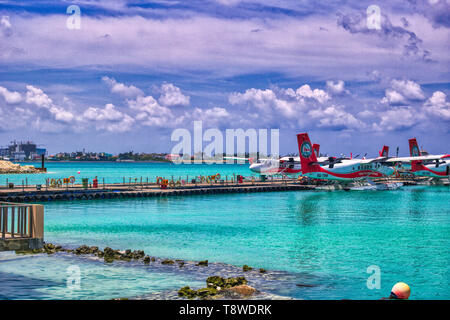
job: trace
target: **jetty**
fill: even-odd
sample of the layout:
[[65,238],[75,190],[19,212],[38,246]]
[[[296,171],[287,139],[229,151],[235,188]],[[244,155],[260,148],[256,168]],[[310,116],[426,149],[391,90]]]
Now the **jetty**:
[[[23,203],[55,201],[62,201],[125,198],[136,198],[159,197],[233,193],[242,193],[311,190],[340,190],[344,189],[342,185],[318,181],[302,180],[292,178],[274,179],[245,179],[240,181],[236,180],[223,180],[207,182],[190,182],[176,183],[172,180],[169,185],[163,186],[155,182],[144,181],[144,179],[129,179],[127,182],[124,177],[124,182],[120,183],[106,184],[107,183],[85,184],[66,183],[61,185],[52,185],[48,183],[45,185],[27,185],[15,186],[14,188],[0,187],[0,201],[7,202]],[[395,182],[400,182],[406,185],[414,185],[420,183],[424,179],[418,180],[414,180],[396,179]]]
[[41,202],[65,200],[82,200],[103,199],[157,197],[178,196],[210,194],[265,192],[275,191],[314,190],[314,186],[306,185],[287,180],[281,181],[265,182],[219,183],[191,183],[179,186],[163,188],[159,185],[155,183],[150,184],[100,184],[96,189],[91,186],[86,188],[82,185],[78,185],[55,187],[42,187],[38,191],[36,186],[20,187],[16,189],[0,189],[0,201],[21,203],[34,202]]
[[13,251],[11,250],[24,251],[43,248],[44,230],[44,206],[37,204],[24,204],[4,202],[0,202],[0,251]]

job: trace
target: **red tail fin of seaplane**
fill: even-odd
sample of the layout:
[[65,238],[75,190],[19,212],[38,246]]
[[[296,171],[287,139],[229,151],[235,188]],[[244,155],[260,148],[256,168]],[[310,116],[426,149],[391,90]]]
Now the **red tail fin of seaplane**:
[[421,154],[416,138],[411,138],[413,139],[409,139],[410,156],[412,157],[421,156]]
[[[421,154],[416,138],[411,138],[413,139],[409,139],[410,156],[412,157],[421,156]],[[412,162],[411,160],[411,172],[415,172],[421,170],[423,166],[422,162],[417,160],[413,160]]]
[[383,146],[382,150],[379,152],[379,156],[381,157],[388,158],[389,151],[389,147],[387,146]]
[[320,149],[320,145],[318,144],[313,144],[312,149],[313,147],[314,153],[315,153],[317,158],[319,157]]
[[302,134],[297,134],[297,138],[301,163],[302,173],[305,174],[311,172],[315,172],[320,171],[320,167],[317,163],[317,158],[313,148],[311,142],[307,133],[300,133]]

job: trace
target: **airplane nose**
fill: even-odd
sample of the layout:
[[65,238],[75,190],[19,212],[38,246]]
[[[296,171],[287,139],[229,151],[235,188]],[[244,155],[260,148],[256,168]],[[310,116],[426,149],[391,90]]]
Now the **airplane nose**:
[[249,168],[250,168],[251,171],[256,172],[260,172],[260,168],[259,164],[254,163],[252,164],[251,164]]

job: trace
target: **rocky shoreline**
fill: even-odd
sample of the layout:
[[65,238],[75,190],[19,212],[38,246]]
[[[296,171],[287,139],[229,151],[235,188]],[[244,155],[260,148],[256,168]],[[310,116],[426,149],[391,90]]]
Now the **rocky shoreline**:
[[0,174],[26,174],[37,173],[41,173],[42,171],[31,165],[27,165],[21,166],[20,164],[16,164],[9,161],[6,161],[0,160]]
[[[220,275],[210,275],[205,281],[207,286],[197,289],[192,289],[188,286],[183,287],[178,290],[156,294],[155,293],[138,297],[118,297],[117,300],[129,299],[144,300],[163,299],[199,299],[203,300],[230,299],[236,300],[249,299],[291,299],[263,292],[249,285],[249,281],[244,276],[238,275],[227,277],[227,271]],[[155,267],[173,267],[179,270],[185,269],[186,272],[195,269],[208,267],[209,263],[208,260],[198,261],[190,261],[166,259],[146,255],[143,250],[127,250],[121,251],[106,247],[102,250],[95,246],[82,245],[74,249],[65,248],[61,246],[50,243],[45,243],[43,248],[29,251],[17,251],[16,254],[37,254],[42,253],[51,254],[55,254],[59,252],[77,255],[86,255],[92,258],[103,260],[106,263],[111,263],[115,261],[126,262],[133,262],[145,265],[151,265]],[[265,276],[267,271],[264,269],[257,269],[244,265],[239,273]]]

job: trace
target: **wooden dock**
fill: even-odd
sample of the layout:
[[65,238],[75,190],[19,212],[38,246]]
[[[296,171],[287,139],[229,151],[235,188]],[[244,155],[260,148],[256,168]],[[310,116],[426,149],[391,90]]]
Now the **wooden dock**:
[[9,251],[16,250],[23,251],[42,248],[44,235],[44,205],[11,203],[0,202],[0,251]]

